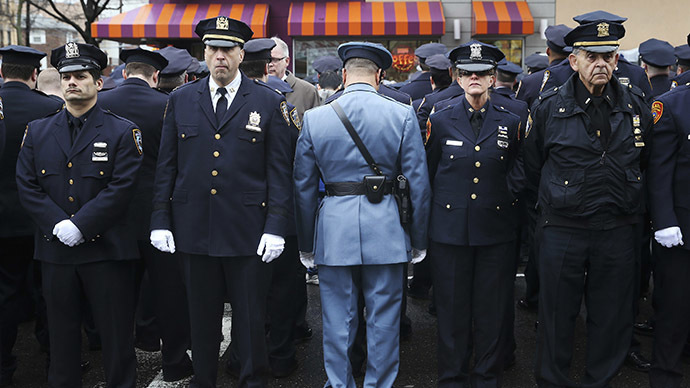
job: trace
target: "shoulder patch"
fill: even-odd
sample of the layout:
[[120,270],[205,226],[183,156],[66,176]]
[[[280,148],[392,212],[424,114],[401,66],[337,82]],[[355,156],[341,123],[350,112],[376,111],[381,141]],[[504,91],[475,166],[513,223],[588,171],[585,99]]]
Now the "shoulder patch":
[[0,98],[0,120],[4,119],[4,107],[3,102],[1,96]]
[[671,84],[671,89],[673,89],[677,87],[678,86],[678,82],[675,80],[673,80]]
[[301,131],[302,127],[302,125],[298,112],[296,108],[293,108],[291,112],[290,113],[290,119],[291,117],[293,123],[298,130],[299,131]]
[[655,101],[652,105],[651,112],[654,120],[654,124],[656,124],[660,119],[663,113],[663,103],[659,101]]
[[518,84],[518,86],[516,90],[515,95],[519,94],[520,90],[522,86],[522,80],[520,80]]
[[428,142],[431,135],[431,131],[432,125],[430,120],[428,119],[427,118],[426,127],[426,135],[424,143],[426,145],[427,141]]
[[290,122],[288,109],[286,101],[282,101],[280,104],[280,110],[282,115],[284,119],[288,125],[289,127]]
[[28,124],[25,129],[24,136],[23,134],[22,141],[20,147],[20,149],[23,148],[23,147],[25,140],[26,137],[28,132]]
[[530,132],[532,125],[533,121],[530,113],[528,116],[528,119],[526,124],[525,135],[525,139],[527,138]]
[[134,129],[132,130],[135,146],[140,156],[143,154],[143,140],[141,132],[139,129]]

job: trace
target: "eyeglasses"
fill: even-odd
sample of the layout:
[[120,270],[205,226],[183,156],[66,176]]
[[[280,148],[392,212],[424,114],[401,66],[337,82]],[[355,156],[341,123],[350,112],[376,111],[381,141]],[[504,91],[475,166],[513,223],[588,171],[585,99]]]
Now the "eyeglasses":
[[478,71],[474,71],[460,70],[460,75],[464,77],[468,77],[472,75],[472,74],[476,74],[478,77],[482,77],[490,75],[492,75],[492,70]]
[[272,63],[276,63],[281,61],[287,58],[288,57],[284,57],[278,58],[272,57],[271,60]]

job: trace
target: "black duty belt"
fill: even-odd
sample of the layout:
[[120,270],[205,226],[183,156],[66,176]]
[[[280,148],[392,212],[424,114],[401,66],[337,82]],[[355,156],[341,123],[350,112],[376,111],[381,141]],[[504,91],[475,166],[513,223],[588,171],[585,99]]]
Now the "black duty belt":
[[[325,188],[326,196],[336,196],[359,195],[366,195],[366,185],[362,182],[338,182],[336,183],[326,183]],[[383,186],[383,193],[384,195],[393,193],[393,182],[387,180]]]

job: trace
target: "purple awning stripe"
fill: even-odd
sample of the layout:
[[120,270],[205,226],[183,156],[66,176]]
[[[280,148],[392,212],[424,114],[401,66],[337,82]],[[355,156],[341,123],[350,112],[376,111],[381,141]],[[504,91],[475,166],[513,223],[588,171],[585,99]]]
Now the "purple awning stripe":
[[417,7],[417,3],[411,2],[406,3],[408,26],[408,35],[420,35],[420,26],[419,15]]
[[325,4],[317,4],[315,8],[314,25],[314,36],[324,36],[325,34],[326,9]]
[[443,35],[445,32],[445,19],[442,6],[442,3],[438,2],[439,3],[429,3],[430,14],[432,22],[432,35]]
[[483,4],[484,10],[486,14],[488,22],[487,29],[487,34],[499,34],[499,29],[498,18],[495,6],[492,2],[484,2]]

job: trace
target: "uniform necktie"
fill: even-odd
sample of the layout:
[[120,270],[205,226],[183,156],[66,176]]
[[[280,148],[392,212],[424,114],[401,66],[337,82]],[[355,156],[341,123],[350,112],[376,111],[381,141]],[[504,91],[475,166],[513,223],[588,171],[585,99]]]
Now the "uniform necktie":
[[478,139],[479,134],[482,124],[482,118],[480,112],[476,111],[473,111],[470,119],[470,123],[474,132],[476,138],[477,137]]
[[218,100],[216,106],[216,112],[217,125],[221,125],[222,120],[227,110],[227,97],[226,99],[227,90],[224,88],[220,88],[216,91],[222,95]]
[[71,141],[73,145],[74,141],[82,127],[82,123],[80,119],[76,118],[73,117],[70,121],[70,127]]

